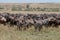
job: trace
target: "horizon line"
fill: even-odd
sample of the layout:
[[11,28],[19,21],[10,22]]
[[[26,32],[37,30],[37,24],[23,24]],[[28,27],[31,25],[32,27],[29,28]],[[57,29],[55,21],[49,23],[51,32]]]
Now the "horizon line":
[[[55,4],[60,4],[55,2],[54,3],[50,2],[51,3],[48,2],[46,3],[53,4],[57,3]],[[36,4],[34,3],[28,3],[31,4]],[[47,4],[45,3],[41,3],[42,4]],[[39,3],[37,3],[37,4],[41,4]],[[18,2],[17,4],[19,4]],[[24,4],[23,2],[22,4]],[[11,4],[11,3],[10,2],[10,4]]]

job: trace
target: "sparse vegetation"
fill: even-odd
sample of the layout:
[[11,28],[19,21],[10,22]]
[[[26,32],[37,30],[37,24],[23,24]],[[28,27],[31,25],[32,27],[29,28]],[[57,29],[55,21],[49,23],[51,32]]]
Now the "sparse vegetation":
[[[24,5],[23,3],[22,5],[20,4],[20,5],[15,5],[13,4],[11,7],[9,5],[7,7],[5,3],[5,8],[4,5],[0,5],[0,11],[3,10],[5,11],[5,10],[8,11],[8,10],[11,10],[11,11],[39,11],[39,12],[42,11],[42,12],[60,12],[60,8],[59,7],[60,7],[60,5],[58,5],[56,6],[56,4],[53,5],[53,4],[49,4],[49,5],[41,4],[41,5],[39,4],[39,5],[36,4],[36,5],[35,4],[32,5],[32,4],[28,4],[24,6],[21,6]],[[35,7],[35,6],[37,6]],[[51,6],[52,5],[52,6]],[[10,7],[10,8],[9,7]],[[7,8],[8,8],[8,9]],[[7,9],[7,10],[6,9]]]
[[22,8],[20,7],[12,7],[12,11],[22,11]]
[[60,8],[42,8],[36,7],[38,8],[29,8],[28,10],[28,8],[23,11],[38,11],[49,12],[60,12]]
[[2,7],[0,7],[0,11],[3,11],[5,9]]

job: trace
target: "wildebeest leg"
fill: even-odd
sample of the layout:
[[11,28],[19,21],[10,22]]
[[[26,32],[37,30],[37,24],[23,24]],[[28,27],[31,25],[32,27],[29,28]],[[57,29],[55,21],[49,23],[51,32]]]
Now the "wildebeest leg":
[[35,31],[37,31],[38,27],[36,25],[35,27]]
[[6,25],[6,22],[1,23],[4,25]]
[[39,32],[42,28],[42,26],[39,26],[38,28]]
[[24,25],[23,30],[27,30],[28,26],[29,25]]
[[28,28],[24,27],[23,30],[26,30]]
[[58,23],[54,23],[54,27],[58,28]]
[[35,26],[35,31],[38,31],[39,26],[37,25],[39,24],[35,24],[34,28]]
[[28,26],[28,28],[30,28],[34,25],[30,23]]
[[19,30],[23,30],[20,28],[22,27],[20,23],[18,21],[17,26],[18,31]]
[[18,30],[22,30],[22,26],[20,26],[22,25],[18,26]]
[[35,30],[38,31],[40,31],[42,29],[42,25],[38,24],[35,25]]
[[14,20],[10,20],[10,27],[13,26],[14,28]]
[[14,26],[10,21],[10,27]]
[[6,25],[6,23],[3,24]]

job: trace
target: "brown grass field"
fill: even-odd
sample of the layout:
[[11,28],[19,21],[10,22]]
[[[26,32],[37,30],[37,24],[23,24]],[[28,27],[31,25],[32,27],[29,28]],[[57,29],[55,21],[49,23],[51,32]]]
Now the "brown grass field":
[[41,31],[39,32],[37,31],[35,32],[33,27],[29,29],[26,31],[19,31],[15,28],[17,27],[8,27],[8,25],[5,25],[5,26],[1,24],[0,25],[0,40],[60,40],[60,25],[59,28],[51,28],[53,27],[47,28],[43,27]]
[[[18,31],[16,28],[16,26],[12,27],[14,26],[10,27],[7,27],[10,25],[4,25],[0,24],[0,40],[60,40],[60,26],[57,28],[51,28],[53,27],[47,28],[43,27],[41,31],[40,32],[36,31],[38,32],[35,32],[33,27],[32,27],[26,31]],[[0,13],[6,13],[4,12],[13,13],[20,13],[27,14],[28,13],[35,14],[48,13],[46,14],[51,13],[59,13],[60,15],[60,12],[48,12],[34,11],[12,11],[10,10],[13,5],[16,5],[14,6],[18,5],[23,6],[25,9],[25,6],[28,4],[22,3],[24,4],[14,3],[15,4],[10,3],[6,4],[8,3],[0,3],[0,6],[6,8],[4,9],[8,8],[8,10],[4,10],[0,11]],[[50,8],[60,8],[60,4],[54,3],[56,4],[52,3],[47,3],[43,4],[45,3],[39,4],[34,4],[30,3],[29,5],[34,8],[35,6],[35,8],[38,7],[45,8],[43,7]]]

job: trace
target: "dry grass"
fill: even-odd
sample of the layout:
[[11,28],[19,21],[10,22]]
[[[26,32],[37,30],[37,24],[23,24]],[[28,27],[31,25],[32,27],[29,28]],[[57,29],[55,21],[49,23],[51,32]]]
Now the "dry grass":
[[[17,27],[7,27],[10,25],[5,25],[5,26],[0,24],[0,40],[60,40],[60,27],[58,28],[51,28],[53,27],[47,28],[43,27],[43,28],[39,33],[38,31],[36,32],[35,33],[34,28],[31,28],[26,31],[19,31],[15,28]],[[8,10],[6,11],[0,11],[0,13],[8,12],[9,13],[24,13],[22,14],[30,13],[35,14],[38,13],[36,14],[43,13],[60,13],[60,12],[45,12],[31,11],[14,11]],[[47,7],[52,8],[50,7],[56,8],[56,7],[60,8],[60,4],[32,4],[29,6],[34,7],[38,7],[38,6],[41,7]],[[1,2],[0,6],[1,5],[4,7],[11,8],[13,4],[2,4]],[[27,4],[18,4],[24,6]],[[17,3],[16,5],[18,5]],[[10,5],[10,6],[9,7],[9,5]],[[40,5],[41,6],[39,6],[39,5]]]
[[[28,7],[37,8],[37,7],[44,8],[59,8],[60,10],[60,4],[56,3],[31,3],[27,4],[31,6]],[[27,9],[26,8],[27,3],[0,3],[0,9],[1,7],[5,9],[0,10],[2,11],[13,11],[11,10],[14,5],[15,7],[18,6],[23,7],[23,9]]]
[[8,25],[4,26],[5,25],[0,25],[0,40],[60,40],[60,28],[51,28],[53,27],[47,28],[43,27],[43,29],[39,32],[37,31],[36,33],[31,27],[30,30],[24,31],[19,31],[15,28],[17,27],[8,27]]
[[44,12],[32,11],[0,11],[0,13],[8,13],[13,14],[11,13],[16,14],[17,12],[17,14],[21,13],[22,14],[46,14],[44,13],[49,14],[55,13],[56,14],[60,14],[60,12]]

